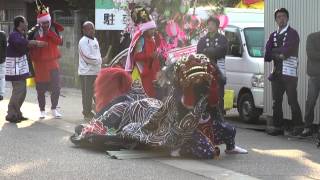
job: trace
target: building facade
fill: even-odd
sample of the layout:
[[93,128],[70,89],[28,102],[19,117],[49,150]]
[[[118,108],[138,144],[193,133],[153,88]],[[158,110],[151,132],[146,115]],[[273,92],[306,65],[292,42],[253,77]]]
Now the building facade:
[[13,30],[13,20],[15,16],[20,15],[27,16],[27,2],[32,1],[33,0],[0,0],[0,29],[6,32],[7,34]]
[[[299,65],[298,69],[299,75],[298,88],[298,100],[302,111],[304,116],[305,110],[305,104],[307,96],[308,84],[308,78],[306,69],[307,65],[306,44],[306,40],[308,35],[313,32],[320,31],[320,23],[319,19],[320,15],[320,11],[318,10],[320,7],[320,0],[309,0],[305,1],[299,0],[265,0],[265,39],[269,38],[269,34],[273,32],[276,28],[276,24],[274,18],[274,13],[276,9],[283,7],[288,9],[290,18],[289,17],[289,22],[292,27],[297,30],[300,36],[299,59]],[[272,103],[273,105],[272,96],[271,83],[267,78],[272,70],[272,63],[265,63],[265,80],[264,103],[264,110],[267,115],[272,115]],[[291,119],[291,112],[287,102],[287,98],[285,94],[283,105],[284,113],[284,118]],[[320,99],[319,97],[315,111],[315,120],[318,124],[320,120]]]

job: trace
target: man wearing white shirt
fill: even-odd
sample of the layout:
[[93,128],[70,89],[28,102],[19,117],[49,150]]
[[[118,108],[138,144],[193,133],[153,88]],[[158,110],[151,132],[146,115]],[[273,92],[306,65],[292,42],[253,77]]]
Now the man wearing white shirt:
[[79,64],[78,73],[80,77],[81,88],[82,90],[82,95],[83,113],[85,120],[89,120],[95,115],[92,111],[92,107],[94,88],[94,83],[97,76],[101,68],[102,61],[99,44],[95,36],[95,32],[94,25],[91,21],[87,21],[83,23],[82,29],[84,36],[80,39],[79,44]]

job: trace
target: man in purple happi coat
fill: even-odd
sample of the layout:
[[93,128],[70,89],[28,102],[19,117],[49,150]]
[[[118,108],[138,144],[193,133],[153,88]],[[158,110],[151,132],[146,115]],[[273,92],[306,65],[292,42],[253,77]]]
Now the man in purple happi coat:
[[26,39],[26,33],[28,24],[26,20],[23,16],[18,16],[14,18],[14,31],[9,35],[8,44],[6,52],[5,67],[5,77],[6,81],[10,81],[12,85],[12,94],[9,102],[7,115],[6,120],[13,123],[17,123],[24,120],[27,120],[27,118],[23,116],[20,109],[25,99],[27,91],[26,88],[26,79],[30,76],[30,72],[28,63],[27,59],[28,47],[43,47],[45,44],[39,41],[31,40],[30,41]]
[[[298,68],[298,59],[299,41],[299,36],[296,30],[291,27],[288,22],[289,18],[289,12],[285,8],[281,8],[276,10],[274,16],[275,16],[275,20],[278,25],[278,29],[270,35],[269,39],[266,45],[265,62],[273,62],[274,66],[273,70],[269,77],[272,85],[273,107],[273,121],[274,129],[268,131],[268,135],[274,135],[274,136],[283,134],[286,130],[291,135],[296,135],[301,133],[303,124],[302,119],[302,115],[300,107],[297,98]],[[291,128],[283,119],[283,115],[282,104],[284,92],[286,92],[288,99],[288,104],[290,105],[291,109],[293,126]]]

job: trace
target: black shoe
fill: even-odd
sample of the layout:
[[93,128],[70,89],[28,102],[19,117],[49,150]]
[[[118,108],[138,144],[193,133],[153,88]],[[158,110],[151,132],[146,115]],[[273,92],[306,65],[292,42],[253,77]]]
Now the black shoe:
[[282,130],[271,130],[267,132],[268,135],[275,136],[283,135],[284,133],[284,131]]
[[25,121],[29,119],[27,118],[22,116],[20,119],[21,121]]
[[301,134],[300,135],[300,136],[305,138],[306,137],[311,137],[313,134],[312,130],[308,128],[305,128]]
[[290,131],[288,135],[291,136],[300,136],[303,131],[303,128],[299,127],[295,127],[291,132]]
[[0,101],[4,100],[3,99],[3,96],[1,94],[0,96]]
[[19,123],[22,121],[18,120],[18,118],[7,118],[6,116],[6,121],[10,122],[11,123]]

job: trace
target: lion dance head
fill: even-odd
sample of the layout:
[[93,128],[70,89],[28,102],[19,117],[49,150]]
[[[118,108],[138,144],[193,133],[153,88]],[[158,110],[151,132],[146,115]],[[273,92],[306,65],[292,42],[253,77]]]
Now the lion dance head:
[[217,97],[217,83],[216,78],[218,74],[217,67],[211,64],[209,58],[202,54],[193,54],[188,56],[184,56],[175,63],[169,67],[168,66],[162,76],[166,76],[166,78],[171,86],[173,85],[175,89],[178,89],[182,96],[182,99],[184,106],[192,108],[199,99],[203,96],[209,96],[209,104],[217,104],[218,100]]

